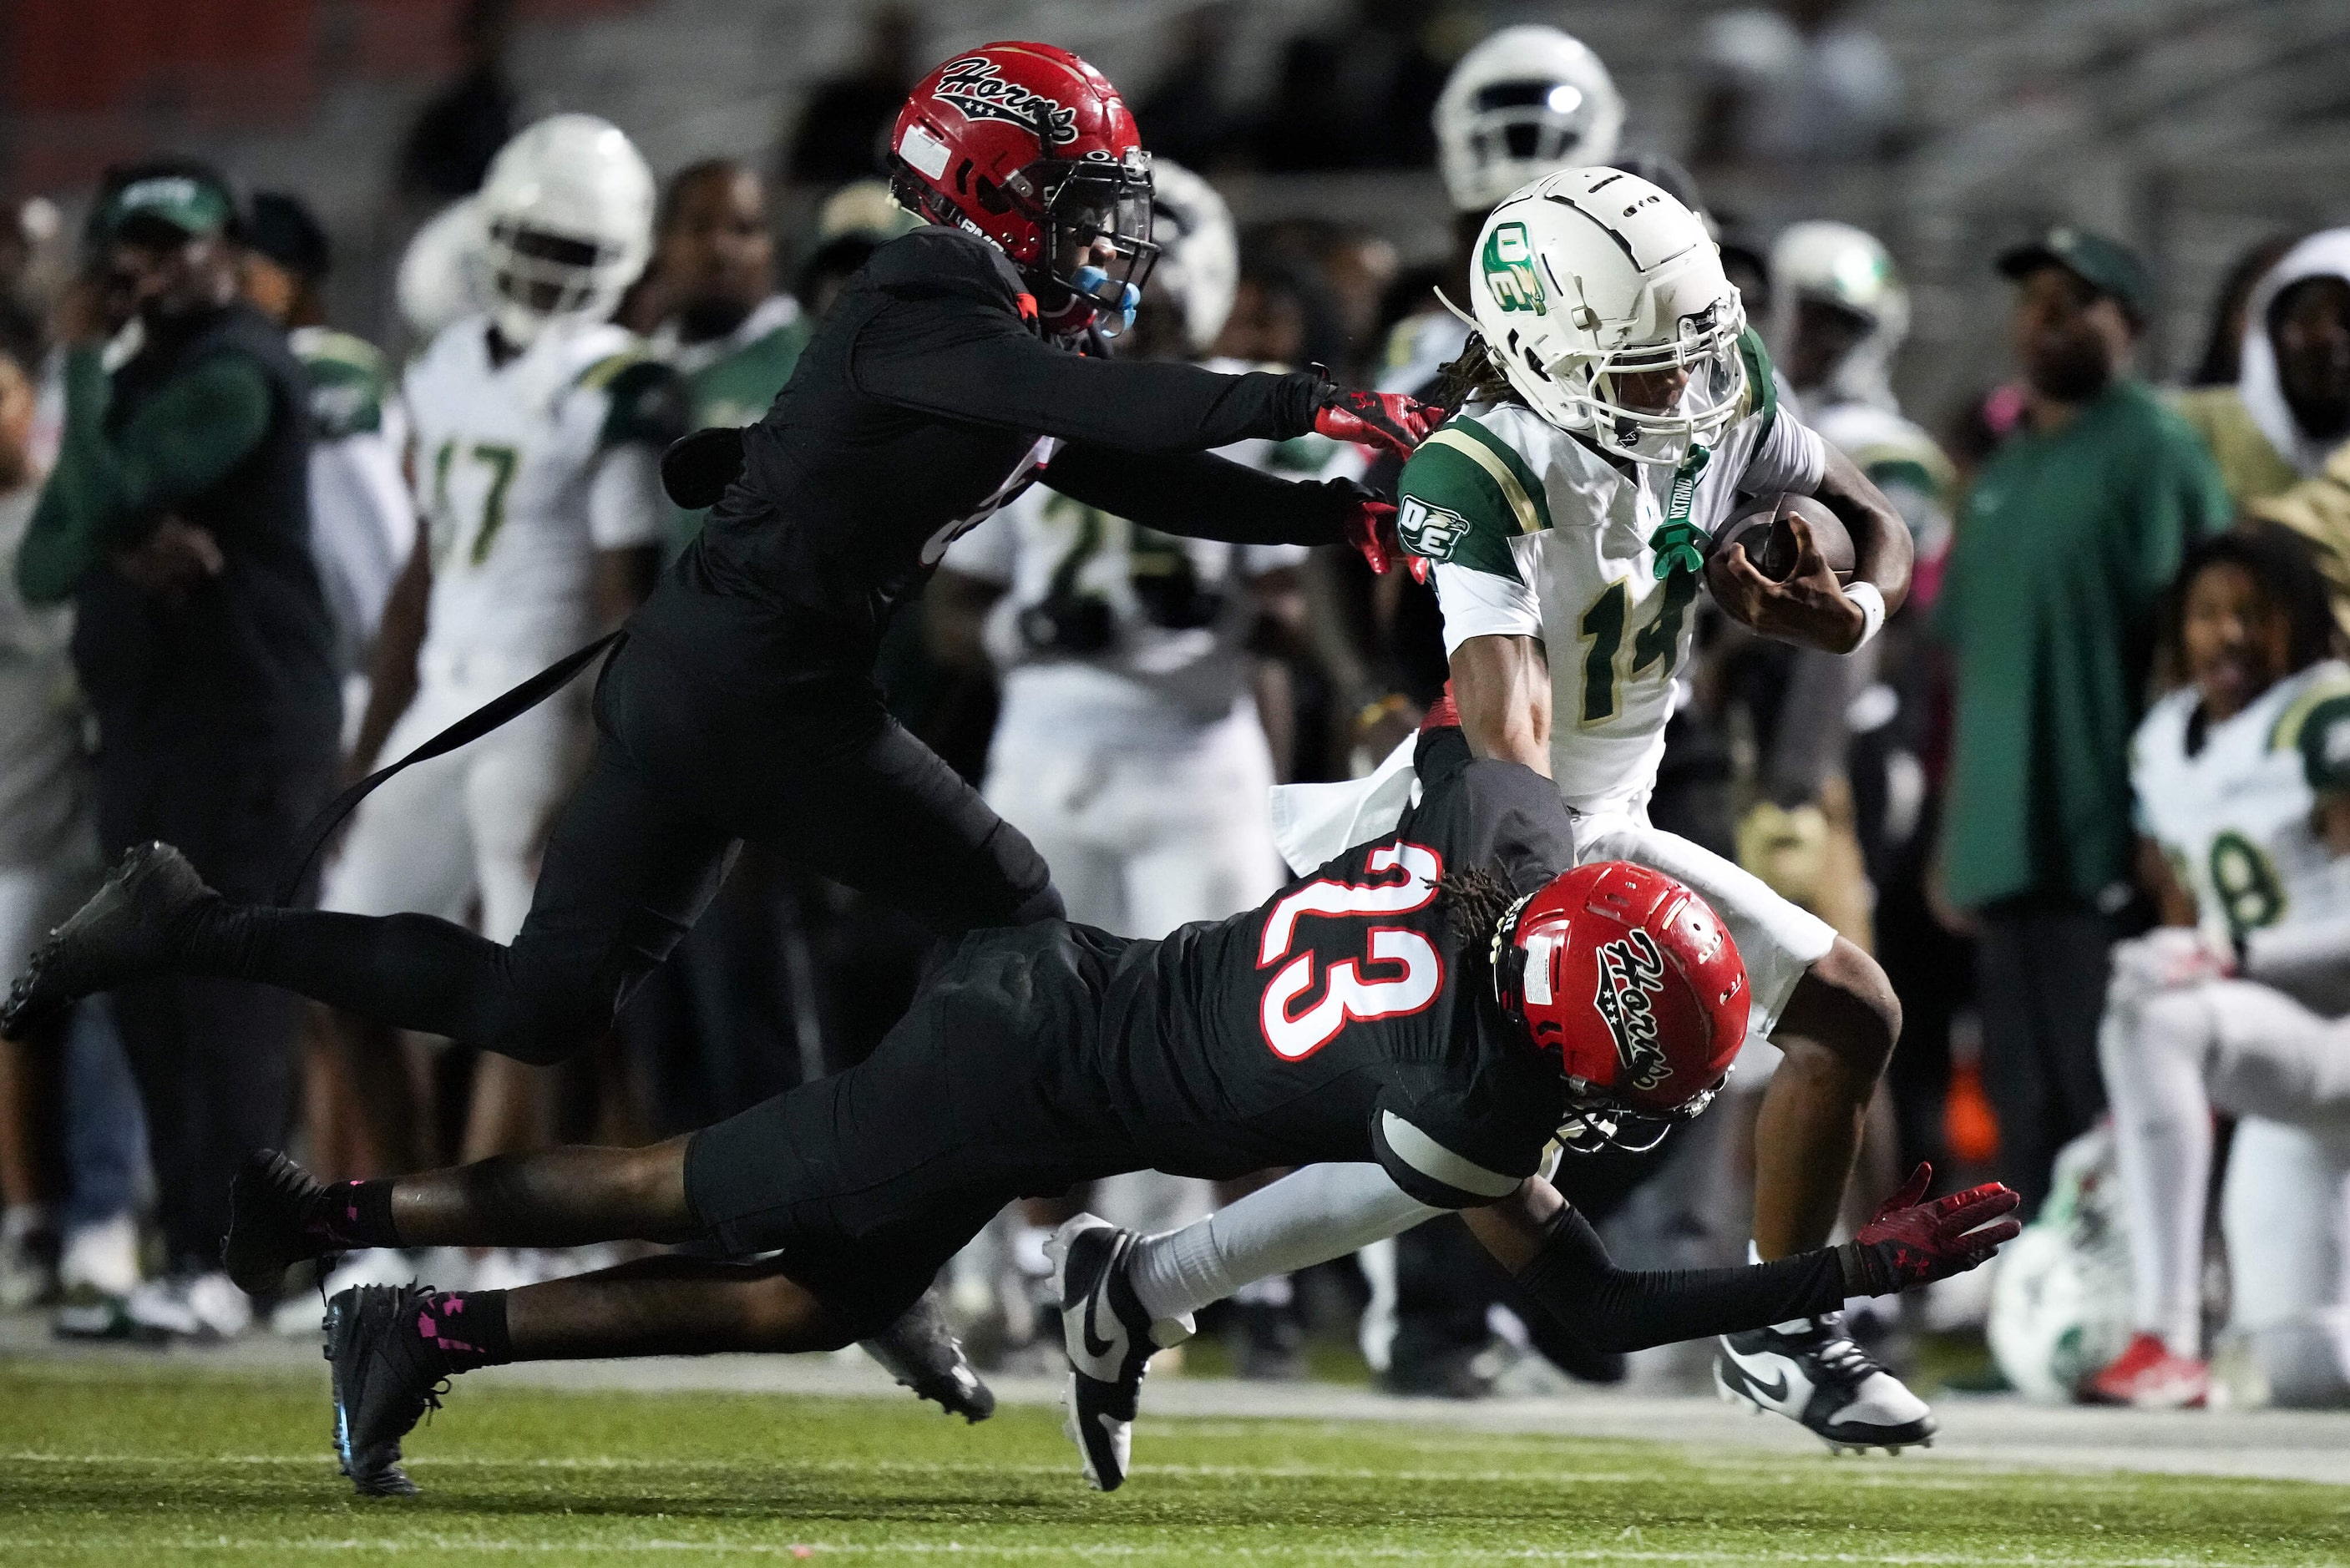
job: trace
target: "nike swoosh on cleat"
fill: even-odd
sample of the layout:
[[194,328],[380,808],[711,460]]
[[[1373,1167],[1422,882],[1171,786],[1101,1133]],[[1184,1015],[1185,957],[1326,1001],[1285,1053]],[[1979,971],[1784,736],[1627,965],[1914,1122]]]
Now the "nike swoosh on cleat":
[[1760,1394],[1773,1401],[1783,1401],[1788,1397],[1789,1380],[1784,1371],[1778,1375],[1775,1384],[1767,1383],[1742,1365],[1733,1362],[1739,1371],[1742,1380],[1747,1384],[1751,1391]]
[[1088,1356],[1097,1358],[1108,1356],[1116,1348],[1114,1341],[1097,1335],[1096,1320],[1100,1300],[1098,1284],[1096,1291],[1089,1293],[1082,1324],[1082,1336]]

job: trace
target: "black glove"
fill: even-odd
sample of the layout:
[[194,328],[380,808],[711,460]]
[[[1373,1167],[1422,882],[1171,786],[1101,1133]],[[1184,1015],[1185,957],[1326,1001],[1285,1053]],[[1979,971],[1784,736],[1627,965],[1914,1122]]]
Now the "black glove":
[[661,484],[671,500],[683,509],[698,510],[715,504],[743,470],[743,432],[740,428],[720,427],[702,429],[670,443],[662,456],[660,465]]

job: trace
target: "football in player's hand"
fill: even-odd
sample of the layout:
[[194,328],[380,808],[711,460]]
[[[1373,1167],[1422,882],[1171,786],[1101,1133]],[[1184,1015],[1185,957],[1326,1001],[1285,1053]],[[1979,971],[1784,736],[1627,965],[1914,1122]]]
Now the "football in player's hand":
[[1795,573],[1800,546],[1791,519],[1801,518],[1809,530],[1813,545],[1840,583],[1849,582],[1856,564],[1856,550],[1847,530],[1833,512],[1814,497],[1789,492],[1766,500],[1732,519],[1718,532],[1707,562],[1709,585],[1731,550],[1741,548],[1762,577],[1782,582]]

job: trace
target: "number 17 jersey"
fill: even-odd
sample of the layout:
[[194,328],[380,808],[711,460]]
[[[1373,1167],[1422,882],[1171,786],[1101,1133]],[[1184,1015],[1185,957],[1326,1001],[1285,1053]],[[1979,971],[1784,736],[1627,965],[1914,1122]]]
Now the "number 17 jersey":
[[[421,521],[429,531],[433,582],[423,660],[427,675],[505,681],[529,674],[588,639],[593,629],[593,563],[596,551],[656,543],[668,517],[651,483],[659,446],[678,421],[676,377],[625,329],[608,324],[550,327],[523,353],[499,363],[492,357],[488,319],[473,317],[443,330],[405,373],[403,397],[413,424],[413,479]],[[596,494],[598,469],[615,457],[642,471],[642,504],[613,504],[613,494]]]
[[1565,1109],[1560,1072],[1497,1011],[1485,954],[1468,952],[1440,906],[1438,886],[1448,873],[1486,868],[1524,895],[1572,864],[1571,819],[1548,781],[1519,764],[1472,760],[1457,728],[1423,736],[1419,753],[1423,798],[1391,836],[1347,852],[1246,915],[1181,928],[1162,941],[1127,949],[1105,999],[1095,1057],[1106,1098],[1143,1162],[1174,1174],[1230,1178],[1271,1165],[1378,1159],[1403,1189],[1429,1204],[1457,1208],[1494,1201],[1535,1171]]

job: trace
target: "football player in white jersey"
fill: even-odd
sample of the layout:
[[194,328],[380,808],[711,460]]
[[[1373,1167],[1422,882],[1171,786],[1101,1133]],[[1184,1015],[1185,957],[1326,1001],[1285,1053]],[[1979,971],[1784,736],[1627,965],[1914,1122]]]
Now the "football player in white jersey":
[[[1461,366],[1470,400],[1406,465],[1398,524],[1406,546],[1433,568],[1461,724],[1477,753],[1518,760],[1553,778],[1575,814],[1577,856],[1646,863],[1701,890],[1733,932],[1753,985],[1751,1039],[1770,1039],[1786,1054],[1765,1096],[1759,1133],[1755,1251],[1774,1258],[1822,1242],[1835,1221],[1865,1112],[1899,1030],[1899,1005],[1880,969],[1859,949],[1721,857],[1648,826],[1646,813],[1712,535],[1747,493],[1811,493],[1844,520],[1856,548],[1855,580],[1843,588],[1806,539],[1795,574],[1772,584],[1738,555],[1715,573],[1731,616],[1761,633],[1840,653],[1864,646],[1907,592],[1911,555],[1901,516],[1849,461],[1777,408],[1773,370],[1700,220],[1659,187],[1610,168],[1554,172],[1503,202],[1486,218],[1467,283],[1477,327]],[[1299,1173],[1182,1231],[1140,1241],[1107,1311],[1129,1302],[1135,1330],[1170,1344],[1184,1333],[1183,1315],[1256,1275],[1306,1266],[1433,1216],[1371,1168],[1346,1167]],[[1835,1447],[1905,1446],[1931,1437],[1931,1411],[1825,1315],[1723,1340],[1715,1366],[1721,1392],[1796,1418]],[[1288,811],[1280,843],[1291,861],[1386,830],[1409,800],[1409,746],[1368,779],[1335,786]],[[1663,1127],[1584,1129],[1589,1142],[1650,1147]],[[1092,1299],[1064,1305],[1074,1355],[1083,1311],[1104,1309]]]
[[[401,754],[625,616],[649,584],[670,508],[659,486],[658,454],[682,424],[675,376],[608,317],[649,255],[654,182],[640,155],[619,129],[585,115],[559,115],[526,129],[501,151],[474,202],[488,235],[491,306],[441,330],[406,371],[402,400],[411,417],[409,461],[422,527],[384,614],[368,707],[348,766],[353,777]],[[326,882],[322,908],[369,916],[414,911],[461,920],[477,902],[482,933],[509,941],[530,907],[539,838],[587,753],[583,702],[550,701],[469,746],[416,767],[364,802]],[[487,1151],[526,1131],[538,1102],[529,1067],[484,1054],[467,1146]],[[396,1052],[390,1032],[345,1015],[338,1024],[354,1056],[383,1060]]]
[[2350,1159],[2350,666],[2327,656],[2330,625],[2323,583],[2299,545],[2278,530],[2215,535],[2189,554],[2176,599],[2175,645],[2190,683],[2153,706],[2132,740],[2132,775],[2140,830],[2161,855],[2149,860],[2167,924],[2116,948],[2101,1049],[2130,1229],[2135,1334],[2121,1355],[2090,1381],[2090,1397],[2151,1407],[2201,1404],[2210,1382],[2200,1346],[2202,1250],[2214,1112],[2241,1117],[2230,1158],[2222,1216],[2232,1274],[2231,1328],[2253,1397],[2335,1403],[2350,1389],[2350,1345],[2341,1315],[2343,1236]]

